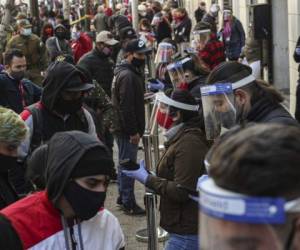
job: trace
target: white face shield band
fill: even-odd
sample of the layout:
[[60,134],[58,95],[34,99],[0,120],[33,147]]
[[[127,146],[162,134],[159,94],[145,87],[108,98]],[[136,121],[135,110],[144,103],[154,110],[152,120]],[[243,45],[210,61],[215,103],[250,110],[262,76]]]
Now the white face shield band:
[[202,103],[203,107],[203,111],[205,122],[206,135],[208,140],[214,140],[220,135],[222,128],[229,129],[236,125],[237,117],[237,113],[235,105],[234,90],[241,88],[255,81],[255,76],[250,75],[238,81],[225,83],[223,82],[205,86],[201,88]]
[[207,176],[203,176],[198,180],[199,202],[200,227],[199,234],[201,236],[200,249],[207,250],[219,249],[224,250],[247,249],[255,249],[262,250],[269,249],[280,250],[284,249],[283,244],[278,234],[275,230],[274,225],[283,225],[286,221],[286,213],[294,213],[300,211],[300,198],[287,202],[284,198],[262,197],[257,197],[249,196],[229,191],[217,186],[213,180]]

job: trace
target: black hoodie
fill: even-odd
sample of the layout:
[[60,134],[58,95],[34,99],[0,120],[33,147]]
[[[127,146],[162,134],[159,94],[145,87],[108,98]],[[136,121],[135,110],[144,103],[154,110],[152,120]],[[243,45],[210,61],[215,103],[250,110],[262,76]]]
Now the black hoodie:
[[49,142],[48,146],[48,150],[46,170],[46,182],[47,184],[46,189],[48,194],[49,200],[56,204],[59,199],[62,195],[64,189],[67,183],[70,179],[71,174],[75,167],[78,162],[87,151],[92,148],[100,146],[105,148],[104,144],[95,137],[79,131],[70,131],[68,132],[58,133],[53,136]]
[[[44,87],[43,93],[41,98],[41,102],[43,107],[42,109],[36,108],[34,109],[39,111],[39,119],[36,119],[36,122],[43,123],[38,125],[40,126],[33,125],[34,129],[34,133],[36,133],[35,127],[38,127],[40,131],[39,132],[39,136],[35,135],[35,137],[41,137],[38,141],[46,142],[57,132],[76,130],[82,131],[87,133],[92,131],[89,131],[90,125],[95,125],[88,123],[93,123],[89,113],[82,108],[77,113],[66,116],[68,117],[63,118],[54,111],[56,103],[63,89],[70,83],[72,78],[78,76],[85,78],[82,73],[74,66],[66,62],[54,62],[48,69],[46,77],[43,83]],[[34,144],[39,144],[39,142]]]
[[117,66],[114,73],[116,78],[112,91],[112,98],[113,104],[116,109],[119,116],[120,124],[120,131],[115,131],[129,136],[134,135],[138,132],[141,137],[143,135],[145,127],[144,95],[144,90],[143,86],[144,82],[144,78],[141,72],[131,64],[125,61]]

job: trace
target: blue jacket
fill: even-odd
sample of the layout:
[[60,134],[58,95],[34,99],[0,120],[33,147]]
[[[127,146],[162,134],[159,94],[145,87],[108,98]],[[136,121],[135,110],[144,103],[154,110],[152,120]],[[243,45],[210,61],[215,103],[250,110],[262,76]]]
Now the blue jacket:
[[27,79],[22,79],[21,81],[17,81],[8,76],[6,73],[0,73],[0,105],[13,110],[17,113],[21,113],[26,105],[28,106],[40,100],[42,89]]

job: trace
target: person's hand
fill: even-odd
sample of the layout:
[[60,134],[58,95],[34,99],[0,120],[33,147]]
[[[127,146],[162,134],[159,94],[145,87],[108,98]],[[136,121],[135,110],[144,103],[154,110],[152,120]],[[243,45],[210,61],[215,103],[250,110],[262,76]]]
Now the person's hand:
[[135,170],[122,170],[122,174],[123,173],[127,176],[135,179],[143,184],[145,184],[147,179],[149,175],[149,174],[145,168],[145,165],[144,160],[141,160],[139,169]]
[[163,84],[160,80],[156,79],[155,80],[149,81],[147,84],[147,86],[150,91],[157,90],[163,90],[165,86],[164,83]]
[[137,134],[130,136],[130,143],[137,145],[139,144],[140,138],[140,136],[138,132]]

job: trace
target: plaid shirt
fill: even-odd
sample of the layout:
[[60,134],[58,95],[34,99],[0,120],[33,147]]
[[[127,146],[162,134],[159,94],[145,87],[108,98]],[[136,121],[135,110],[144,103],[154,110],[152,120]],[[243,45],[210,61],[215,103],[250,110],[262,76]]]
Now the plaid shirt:
[[225,50],[223,42],[219,41],[216,36],[215,34],[212,34],[209,41],[208,42],[203,50],[199,51],[199,55],[202,59],[208,66],[212,71],[217,65],[226,60],[225,54]]

